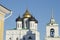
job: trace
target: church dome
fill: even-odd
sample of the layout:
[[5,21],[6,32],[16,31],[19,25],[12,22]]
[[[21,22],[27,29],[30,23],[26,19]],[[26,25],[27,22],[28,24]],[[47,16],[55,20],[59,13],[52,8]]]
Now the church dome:
[[30,18],[31,16],[31,15],[27,9],[25,13],[23,16],[25,18]]
[[29,21],[35,21],[37,24],[38,22],[32,15],[30,19],[29,17]]
[[52,25],[57,23],[56,22],[52,14],[50,21],[47,25],[51,25],[50,24]]
[[19,15],[17,19],[15,20],[17,21],[22,21],[22,20]]

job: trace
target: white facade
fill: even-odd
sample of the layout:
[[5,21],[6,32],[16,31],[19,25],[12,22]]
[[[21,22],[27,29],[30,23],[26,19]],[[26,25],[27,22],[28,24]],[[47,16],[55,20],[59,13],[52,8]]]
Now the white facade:
[[52,26],[47,26],[46,29],[46,36],[49,37],[50,35],[50,29],[54,28],[53,29],[55,30],[54,37],[58,37],[59,35],[58,29],[59,31],[58,25],[50,25]]
[[40,40],[40,34],[37,30],[37,24],[38,24],[35,18],[32,17],[27,10],[26,10],[25,14],[23,18],[18,17],[16,20],[16,28],[15,28],[11,30],[7,30],[6,33],[6,40]]
[[[36,21],[30,21],[30,29],[33,30],[37,30],[37,23],[34,22]],[[34,26],[34,27],[33,28],[33,26]]]
[[59,25],[56,23],[54,17],[53,19],[53,15],[49,23],[47,24],[46,29],[46,33],[45,40],[60,40],[59,33]]
[[[6,40],[13,40],[17,40],[18,37],[18,40],[19,40],[23,39],[23,36],[28,34],[26,33],[30,31],[28,30],[7,30],[6,33]],[[40,35],[38,31],[34,30],[32,30],[32,34],[35,34],[35,40],[38,40],[36,39],[41,40],[38,38],[40,38],[39,34]],[[29,36],[30,36],[30,35],[29,34]],[[10,38],[11,38],[12,39],[10,39]],[[34,38],[33,37],[33,39],[34,39]]]

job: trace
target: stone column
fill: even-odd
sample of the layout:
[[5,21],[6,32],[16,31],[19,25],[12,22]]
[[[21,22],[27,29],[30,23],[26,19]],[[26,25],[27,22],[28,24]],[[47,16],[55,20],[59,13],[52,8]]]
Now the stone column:
[[0,40],[4,40],[3,36],[4,38],[4,21],[5,15],[10,13],[10,10],[6,8],[0,4]]

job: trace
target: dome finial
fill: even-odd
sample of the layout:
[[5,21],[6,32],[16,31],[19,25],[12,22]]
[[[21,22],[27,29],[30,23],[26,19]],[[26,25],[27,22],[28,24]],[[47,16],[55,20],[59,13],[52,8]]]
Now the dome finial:
[[30,12],[28,10],[28,7],[26,7],[26,12]]
[[50,22],[52,24],[56,23],[53,15],[53,7],[52,10],[52,14]]
[[26,10],[28,10],[28,6],[27,5]]
[[26,11],[28,11],[28,5],[26,5]]
[[23,16],[25,18],[30,18],[31,16],[30,12],[28,10],[27,8]]
[[51,25],[56,24],[56,22],[53,15],[53,7],[52,9],[51,18],[49,24],[48,22],[48,26],[50,23]]

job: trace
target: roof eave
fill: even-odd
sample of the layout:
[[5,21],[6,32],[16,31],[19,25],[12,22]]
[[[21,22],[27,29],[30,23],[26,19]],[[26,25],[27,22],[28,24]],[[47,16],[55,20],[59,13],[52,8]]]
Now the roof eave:
[[0,11],[7,14],[12,12],[10,11],[12,10],[7,9],[7,8],[0,4]]

